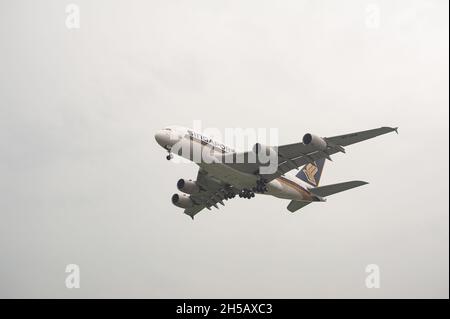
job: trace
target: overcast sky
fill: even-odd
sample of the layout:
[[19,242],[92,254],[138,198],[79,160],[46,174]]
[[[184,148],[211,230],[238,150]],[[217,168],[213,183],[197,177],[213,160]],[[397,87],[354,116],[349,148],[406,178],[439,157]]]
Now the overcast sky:
[[[26,1],[0,1],[0,297],[38,297],[213,298],[217,297],[336,298],[449,297],[448,139],[449,67],[448,1],[224,1],[74,1],[80,8],[80,29],[66,28],[66,2],[58,0]],[[384,126],[400,126],[400,135],[390,134],[347,148],[347,154],[338,154],[326,165],[321,181],[322,185],[355,179],[369,181],[369,185],[330,197],[327,203],[315,203],[293,214],[286,210],[288,201],[266,196],[250,200],[234,199],[218,211],[202,211],[193,221],[169,202],[179,178],[196,178],[197,165],[168,163],[165,152],[154,140],[154,131],[171,124],[190,126],[199,119],[204,127],[227,128],[279,128],[279,143],[297,143],[306,132],[329,136]],[[65,288],[66,264],[79,264],[81,271],[81,289]],[[380,289],[365,288],[366,265],[378,264],[381,274]]]

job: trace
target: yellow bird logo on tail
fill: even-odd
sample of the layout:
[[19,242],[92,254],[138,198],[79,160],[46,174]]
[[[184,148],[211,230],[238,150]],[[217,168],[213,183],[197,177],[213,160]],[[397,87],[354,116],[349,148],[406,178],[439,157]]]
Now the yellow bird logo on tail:
[[315,177],[315,176],[318,171],[317,165],[310,163],[308,164],[307,164],[303,170],[304,173],[310,183],[314,185],[318,185],[317,184]]

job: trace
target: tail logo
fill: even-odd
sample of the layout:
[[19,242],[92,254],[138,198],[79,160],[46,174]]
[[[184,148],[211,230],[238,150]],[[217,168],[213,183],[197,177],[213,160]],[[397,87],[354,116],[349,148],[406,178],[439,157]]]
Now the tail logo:
[[303,170],[303,172],[307,178],[310,183],[314,185],[318,185],[317,184],[315,177],[315,176],[318,171],[317,165],[310,163],[308,164],[307,164]]

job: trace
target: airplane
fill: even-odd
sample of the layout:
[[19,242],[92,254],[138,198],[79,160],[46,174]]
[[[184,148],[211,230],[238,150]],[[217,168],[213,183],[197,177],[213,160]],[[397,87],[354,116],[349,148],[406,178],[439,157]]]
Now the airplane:
[[[184,213],[192,218],[205,208],[209,210],[213,207],[219,209],[217,204],[224,205],[224,200],[232,199],[237,195],[241,198],[254,198],[256,194],[270,195],[283,199],[291,200],[287,207],[290,212],[294,212],[314,202],[325,202],[328,196],[368,184],[367,182],[357,180],[322,186],[318,186],[326,160],[331,160],[331,155],[338,153],[345,153],[346,146],[392,132],[398,133],[398,127],[384,127],[331,137],[321,137],[308,133],[304,135],[301,142],[277,146],[267,146],[257,142],[250,151],[239,152],[198,132],[182,126],[170,126],[156,132],[155,137],[158,144],[168,152],[167,160],[171,160],[174,153],[197,164],[199,168],[196,180],[186,179],[179,179],[176,186],[180,192],[174,194],[171,198],[172,203],[176,206],[184,209]],[[267,169],[270,161],[261,159],[263,154],[275,160],[274,170]],[[201,154],[200,158],[195,158],[194,154]]]

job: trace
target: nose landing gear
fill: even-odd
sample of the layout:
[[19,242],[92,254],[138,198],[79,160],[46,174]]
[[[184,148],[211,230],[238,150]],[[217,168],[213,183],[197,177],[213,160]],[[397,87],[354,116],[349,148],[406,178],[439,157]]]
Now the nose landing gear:
[[167,160],[171,160],[173,158],[173,154],[171,153],[171,149],[168,145],[167,147],[168,155],[166,157]]

